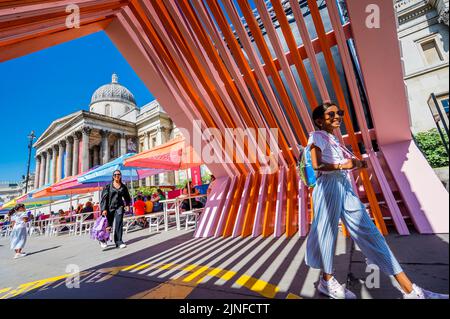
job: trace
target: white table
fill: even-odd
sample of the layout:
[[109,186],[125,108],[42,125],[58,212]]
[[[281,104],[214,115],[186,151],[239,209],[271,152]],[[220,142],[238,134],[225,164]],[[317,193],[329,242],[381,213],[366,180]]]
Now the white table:
[[[203,194],[199,195],[193,195],[189,196],[185,195],[181,195],[173,199],[158,201],[163,204],[164,212],[164,216],[165,230],[168,231],[168,222],[169,214],[173,212],[175,213],[175,217],[177,230],[181,230],[181,222],[180,218],[181,208],[181,204],[184,200],[201,198],[207,196],[206,194]],[[171,203],[174,207],[168,208]]]

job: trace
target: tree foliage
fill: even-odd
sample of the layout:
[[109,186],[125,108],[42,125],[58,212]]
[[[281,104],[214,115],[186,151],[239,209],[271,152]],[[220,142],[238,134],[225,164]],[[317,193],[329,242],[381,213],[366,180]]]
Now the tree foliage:
[[[423,153],[427,160],[433,168],[444,167],[449,165],[449,159],[445,148],[439,133],[436,128],[431,130],[423,132],[418,133],[415,135],[415,139],[419,147]],[[447,135],[445,137],[446,143],[448,148],[449,143]]]

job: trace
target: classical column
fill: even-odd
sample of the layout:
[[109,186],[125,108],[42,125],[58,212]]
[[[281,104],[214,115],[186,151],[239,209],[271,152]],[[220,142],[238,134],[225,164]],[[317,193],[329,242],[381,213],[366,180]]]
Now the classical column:
[[96,166],[100,164],[99,155],[100,155],[99,152],[99,146],[97,145],[96,144],[93,148],[93,166]]
[[51,161],[51,149],[48,149],[46,153],[47,155],[46,161],[45,176],[45,180],[44,184],[46,185],[50,183],[50,177],[51,169],[50,165]]
[[89,170],[89,137],[91,132],[91,128],[85,126],[82,130],[82,172],[85,172]]
[[101,142],[102,162],[102,164],[106,164],[108,161],[109,163],[110,155],[109,140],[108,140],[110,133],[110,132],[105,130],[101,130],[100,133],[102,139]]
[[45,183],[45,176],[46,162],[46,158],[47,156],[45,152],[43,152],[39,155],[41,155],[41,165],[40,170],[39,183],[39,187],[42,187]]
[[163,142],[163,128],[160,126],[158,126],[157,129],[156,140],[156,144],[157,146],[162,144]]
[[72,136],[68,136],[66,139],[66,148],[65,167],[65,177],[72,176],[72,169],[73,151],[73,147],[74,139]]
[[41,161],[41,157],[42,156],[38,155],[34,158],[36,158],[35,170],[35,174],[34,189],[40,188],[39,187],[40,177]]
[[120,154],[121,156],[127,153],[127,146],[126,139],[126,135],[125,133],[121,133],[120,135],[119,133],[120,147]]
[[66,144],[64,140],[62,140],[61,142],[60,140],[58,147],[59,147],[58,162],[58,166],[57,181],[60,181],[63,177],[64,173],[63,172],[63,159],[66,147]]
[[73,148],[73,152],[72,171],[72,175],[74,176],[78,174],[79,172],[79,145],[81,137],[81,133],[80,132],[76,132],[73,138],[74,138]]
[[50,183],[53,184],[57,181],[57,165],[58,147],[57,145],[53,145],[52,148],[52,155],[51,172]]
[[145,132],[144,135],[144,150],[149,150],[151,148],[150,141],[150,132]]

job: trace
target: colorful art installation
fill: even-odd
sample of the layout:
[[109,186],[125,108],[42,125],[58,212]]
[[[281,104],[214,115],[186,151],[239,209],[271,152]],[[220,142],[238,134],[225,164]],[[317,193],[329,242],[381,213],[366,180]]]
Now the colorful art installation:
[[[310,220],[310,193],[299,181],[296,166],[299,154],[299,145],[305,145],[309,134],[314,128],[310,114],[317,105],[332,98],[345,112],[344,124],[338,136],[359,157],[367,158],[370,166],[351,177],[355,188],[365,203],[375,223],[384,235],[388,232],[387,221],[391,221],[398,234],[408,235],[412,226],[420,233],[449,233],[449,195],[411,138],[408,109],[394,9],[391,1],[379,0],[345,1],[350,22],[342,24],[336,1],[327,0],[325,9],[320,10],[315,0],[255,1],[255,11],[246,0],[91,1],[73,0],[68,1],[12,1],[0,5],[0,61],[8,60],[98,31],[104,30],[178,127],[184,129],[186,141],[217,178],[195,233],[195,237],[228,236],[306,236]],[[235,132],[264,129],[268,132],[267,142],[261,144],[252,137],[242,140],[240,133],[227,136],[235,148],[232,153],[224,133],[231,129]],[[80,28],[67,28],[65,7],[69,2],[80,7]],[[366,25],[369,5],[378,7],[381,13],[377,27]],[[222,132],[223,136],[211,143],[206,130]],[[275,160],[276,165],[267,170],[265,156]],[[204,149],[210,150],[214,159],[206,162]],[[353,39],[356,55],[348,47],[348,39]],[[195,138],[200,132],[204,136],[195,143]],[[286,18],[287,7],[291,16]]]

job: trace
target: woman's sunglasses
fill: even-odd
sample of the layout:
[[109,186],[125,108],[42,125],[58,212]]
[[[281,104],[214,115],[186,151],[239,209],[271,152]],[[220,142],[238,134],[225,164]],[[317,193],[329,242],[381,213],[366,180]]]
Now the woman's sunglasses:
[[115,173],[117,174],[113,174],[113,176],[121,176],[121,174],[119,173]]
[[341,117],[343,117],[345,113],[343,110],[340,110],[336,112],[332,111],[329,112],[325,114],[328,115],[329,115],[330,118],[334,118],[336,115],[336,114],[340,116]]

